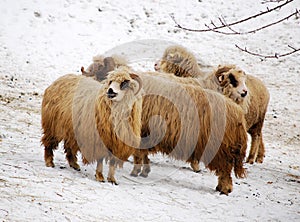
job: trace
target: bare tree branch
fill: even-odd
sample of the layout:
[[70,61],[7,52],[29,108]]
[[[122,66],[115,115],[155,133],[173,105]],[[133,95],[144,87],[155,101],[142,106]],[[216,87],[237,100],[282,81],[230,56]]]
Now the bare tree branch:
[[262,3],[263,4],[274,3],[278,3],[286,0],[263,0]]
[[282,22],[286,20],[287,20],[293,16],[300,16],[300,13],[298,9],[296,9],[296,11],[285,17],[272,23],[270,23],[261,27],[248,31],[242,32],[234,30],[231,26],[228,26],[228,25],[223,17],[221,18],[219,18],[220,23],[231,31],[232,32],[226,32],[217,30],[208,26],[205,27],[211,28],[210,29],[211,31],[222,34],[229,35],[243,35],[247,34],[256,33],[256,32],[261,30],[272,26]]
[[300,51],[300,48],[298,48],[298,49],[289,45],[287,46],[292,49],[292,51],[281,54],[277,53],[274,53],[274,55],[264,55],[257,53],[249,51],[246,47],[244,48],[242,48],[237,45],[235,45],[238,49],[251,55],[259,57],[266,59],[271,58],[277,58],[277,59],[281,57],[287,56],[299,51]]
[[[285,17],[278,20],[256,28],[251,30],[241,32],[233,28],[233,26],[237,25],[256,18],[263,15],[274,11],[279,10],[283,7],[294,1],[295,0],[262,0],[262,4],[271,3],[278,3],[285,2],[272,8],[268,8],[264,11],[240,20],[231,23],[227,23],[224,17],[222,16],[218,18],[219,22],[217,25],[211,20],[210,24],[204,24],[206,28],[204,29],[193,29],[184,27],[177,22],[173,14],[170,15],[177,27],[184,30],[194,32],[209,32],[209,31],[222,34],[229,35],[242,35],[254,33],[280,23],[291,18],[293,15],[298,19],[300,15],[300,11],[296,8],[294,13],[292,13]],[[296,48],[289,45],[287,46],[292,50],[281,54],[277,53],[273,55],[265,55],[258,53],[250,51],[246,48],[242,48],[237,45],[235,45],[238,49],[251,55],[259,57],[263,60],[271,58],[278,58],[282,57],[287,56],[300,51],[300,48]]]
[[226,25],[222,24],[218,26],[217,26],[212,22],[211,21],[211,25],[213,25],[213,28],[206,24],[204,25],[208,28],[206,29],[193,29],[184,27],[177,22],[174,16],[175,15],[170,14],[170,16],[178,28],[188,31],[197,32],[205,32],[212,31],[220,29],[227,27],[233,26],[255,18],[263,15],[278,9],[280,9],[284,6],[294,1],[295,0],[286,0],[286,2],[275,7],[270,9],[268,7],[267,10],[261,12],[243,19],[230,23]]

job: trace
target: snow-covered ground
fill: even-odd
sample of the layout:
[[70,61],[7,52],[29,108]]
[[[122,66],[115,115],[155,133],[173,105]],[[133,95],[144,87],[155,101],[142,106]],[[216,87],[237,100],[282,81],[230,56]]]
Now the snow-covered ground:
[[[277,59],[271,59],[264,61],[239,51],[234,45],[238,45],[263,54],[281,53],[290,50],[287,45],[300,48],[300,19],[292,18],[268,29],[250,35],[230,36],[213,33],[198,33],[186,32],[175,28],[170,13],[174,15],[180,24],[194,28],[201,28],[212,19],[217,22],[218,16],[222,15],[230,22],[272,7],[277,4],[263,4],[258,0],[241,1],[237,0],[168,1],[162,0],[137,1],[56,0],[48,1],[24,0],[15,1],[0,0],[0,7],[0,170],[0,221],[7,221],[217,221],[300,221],[300,89],[300,53]],[[247,72],[262,79],[270,91],[271,97],[264,128],[264,137],[266,148],[266,156],[263,164],[246,165],[248,176],[244,179],[234,179],[234,190],[229,196],[221,195],[214,190],[217,183],[216,176],[204,169],[198,174],[191,171],[186,163],[169,159],[160,155],[151,157],[152,163],[152,171],[148,178],[132,178],[128,175],[132,167],[132,162],[125,163],[124,168],[117,171],[116,176],[121,185],[115,186],[108,183],[99,183],[94,180],[95,165],[84,166],[80,161],[81,169],[80,173],[69,168],[61,148],[55,152],[55,168],[45,168],[43,157],[43,148],[40,143],[41,134],[40,111],[43,91],[59,76],[69,73],[79,73],[81,65],[88,67],[94,55],[109,52],[113,49],[124,49],[129,42],[129,51],[137,56],[132,55],[132,62],[136,62],[139,69],[147,69],[162,49],[160,43],[175,42],[189,48],[205,63],[215,65],[225,63],[236,63]],[[247,23],[238,28],[245,30],[262,25],[266,22],[278,20],[299,9],[299,0],[295,0],[282,9],[264,17]]]

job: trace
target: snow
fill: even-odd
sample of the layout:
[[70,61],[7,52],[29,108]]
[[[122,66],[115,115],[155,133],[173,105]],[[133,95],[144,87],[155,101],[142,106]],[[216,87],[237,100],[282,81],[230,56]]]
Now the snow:
[[[54,0],[45,2],[33,0],[21,0],[17,1],[1,0],[0,13],[0,120],[0,220],[5,221],[201,221],[300,221],[300,99],[299,81],[300,67],[300,52],[278,59],[261,60],[238,50],[235,44],[263,54],[271,54],[289,51],[288,45],[300,48],[300,20],[294,17],[282,23],[251,35],[229,36],[209,32],[203,33],[186,32],[175,28],[170,13],[174,15],[177,21],[184,26],[194,28],[204,28],[204,24],[209,24],[212,18],[216,23],[218,16],[223,15],[228,22],[237,20],[275,6],[276,4],[263,4],[256,0],[169,1],[161,0],[138,1]],[[247,72],[260,78],[265,82],[270,92],[271,97],[264,128],[264,137],[266,148],[266,156],[263,164],[245,165],[248,174],[246,179],[234,179],[234,191],[228,196],[220,195],[214,189],[217,184],[217,178],[202,166],[199,175],[191,171],[188,164],[159,155],[151,156],[152,170],[148,178],[133,178],[129,176],[132,165],[132,159],[115,173],[120,186],[97,182],[94,178],[95,165],[84,166],[80,160],[81,172],[75,171],[68,166],[61,147],[55,152],[55,168],[45,168],[43,157],[43,148],[40,143],[41,134],[40,111],[43,92],[56,78],[68,73],[80,73],[80,67],[90,65],[93,55],[106,53],[123,52],[137,68],[149,70],[155,60],[160,57],[165,46],[174,42],[191,49],[198,58],[211,65],[230,63],[236,64]],[[280,10],[238,27],[245,31],[269,21],[275,21],[295,11],[299,1],[295,0]]]

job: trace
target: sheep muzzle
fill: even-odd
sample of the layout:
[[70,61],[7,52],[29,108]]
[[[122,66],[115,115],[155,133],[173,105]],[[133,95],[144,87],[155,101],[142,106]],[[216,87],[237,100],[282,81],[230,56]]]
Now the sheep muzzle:
[[117,93],[112,90],[114,89],[110,88],[109,88],[107,92],[108,93],[106,93],[108,98],[111,99],[115,98],[117,95]]
[[241,97],[243,98],[247,96],[248,93],[245,89],[242,94],[241,92]]

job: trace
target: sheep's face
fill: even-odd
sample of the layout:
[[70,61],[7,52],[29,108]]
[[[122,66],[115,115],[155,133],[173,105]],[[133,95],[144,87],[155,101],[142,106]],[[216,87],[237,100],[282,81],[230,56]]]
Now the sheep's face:
[[246,97],[248,93],[248,89],[246,85],[246,73],[241,70],[237,68],[232,68],[228,70],[226,70],[223,72],[218,72],[217,71],[216,76],[225,96],[226,95],[235,101],[239,103],[240,102]]
[[131,74],[117,71],[115,72],[111,72],[108,77],[107,82],[108,85],[106,94],[107,94],[108,99],[112,101],[118,102],[122,100],[125,96],[130,94],[133,95],[138,93],[141,87],[140,83],[139,81],[135,79],[136,74]]
[[121,101],[123,98],[126,92],[127,91],[129,90],[130,80],[125,79],[125,80],[121,82],[117,81],[114,81],[110,80],[109,83],[109,87],[107,91],[107,97],[113,101]]

